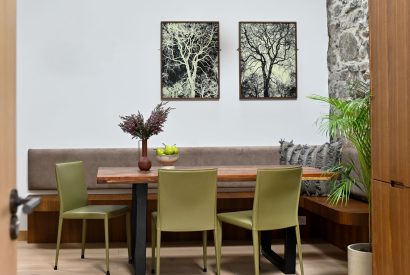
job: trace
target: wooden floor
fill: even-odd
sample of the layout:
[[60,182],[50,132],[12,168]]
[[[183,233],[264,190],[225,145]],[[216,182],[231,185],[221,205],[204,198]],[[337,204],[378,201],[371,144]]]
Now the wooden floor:
[[[85,259],[80,259],[80,246],[76,244],[64,244],[60,253],[59,270],[53,271],[55,252],[55,246],[51,244],[28,244],[24,242],[19,242],[17,251],[18,259],[18,275],[59,275],[68,274],[85,275],[104,274],[105,266],[105,251],[102,244],[91,244],[86,248]],[[208,273],[203,273],[201,268],[202,264],[202,248],[198,246],[187,246],[181,247],[174,246],[161,248],[161,274],[215,274],[215,263],[213,246],[208,247]],[[347,274],[346,254],[339,249],[329,244],[317,243],[303,245],[303,251],[305,274],[310,275],[343,275]],[[253,257],[251,246],[223,246],[222,253],[222,274],[248,275],[253,274]],[[132,274],[132,268],[127,262],[127,250],[118,244],[112,244],[110,251],[110,270],[112,275],[121,274]],[[261,274],[283,274],[263,258],[261,262]],[[273,244],[273,249],[278,252],[283,253],[282,246]],[[147,257],[147,271],[150,270],[150,257]],[[147,255],[151,255],[151,251],[147,248]],[[297,274],[299,274],[299,266],[297,266]]]

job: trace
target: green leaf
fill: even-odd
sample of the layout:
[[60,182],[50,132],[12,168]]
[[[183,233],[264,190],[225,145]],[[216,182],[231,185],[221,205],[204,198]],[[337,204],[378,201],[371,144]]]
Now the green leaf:
[[[329,170],[340,174],[339,180],[331,182],[331,189],[329,197],[329,202],[333,204],[347,203],[353,186],[357,186],[362,190],[366,192],[370,202],[371,188],[371,163],[370,120],[370,91],[367,83],[356,81],[351,83],[349,87],[350,93],[357,97],[348,99],[338,98],[330,98],[317,95],[308,96],[311,99],[326,103],[330,105],[330,113],[322,116],[316,121],[321,132],[333,139],[339,138],[343,138],[350,142],[356,150],[359,164],[357,167],[352,159],[346,163],[337,165]],[[358,175],[353,178],[353,174]]]

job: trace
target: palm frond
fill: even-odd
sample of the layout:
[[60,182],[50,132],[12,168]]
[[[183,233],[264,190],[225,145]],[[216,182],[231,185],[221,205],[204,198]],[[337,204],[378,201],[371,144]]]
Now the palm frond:
[[[370,93],[368,85],[363,82],[356,81],[351,83],[350,87],[350,92],[356,96],[352,99],[330,98],[317,95],[313,95],[308,98],[329,104],[331,109],[330,113],[322,116],[317,121],[320,131],[331,138],[335,138],[342,137],[346,139],[353,145],[357,152],[358,160],[360,169],[359,170],[352,159],[346,163],[335,166],[331,170],[340,174],[340,180],[332,183],[331,190],[329,197],[329,202],[333,204],[342,203],[346,203],[350,196],[351,187],[355,185],[364,190],[367,194],[370,201],[371,158],[370,139]],[[358,177],[352,177],[352,171]]]

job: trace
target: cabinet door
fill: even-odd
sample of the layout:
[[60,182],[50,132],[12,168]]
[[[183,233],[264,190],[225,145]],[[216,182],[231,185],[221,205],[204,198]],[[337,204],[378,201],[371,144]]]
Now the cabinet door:
[[373,180],[372,183],[372,231],[373,261],[372,259],[373,267],[373,275],[393,275],[392,263],[393,263],[392,245],[391,236],[391,225],[389,221],[390,206],[389,195],[389,184],[384,182]]
[[370,41],[370,63],[371,85],[371,113],[372,169],[372,178],[383,181],[390,182],[390,169],[389,162],[390,153],[388,144],[390,139],[389,122],[389,95],[388,62],[387,9],[387,0],[369,0],[369,7]]
[[373,197],[372,208],[373,249],[373,274],[378,275],[384,275],[409,274],[410,266],[410,188],[399,186],[393,186],[387,183],[378,181],[372,181],[372,188]]
[[389,112],[390,152],[390,174],[391,180],[405,185],[410,187],[410,67],[410,25],[410,4],[408,0],[389,0],[388,3],[388,46],[389,58],[388,71],[389,93]]

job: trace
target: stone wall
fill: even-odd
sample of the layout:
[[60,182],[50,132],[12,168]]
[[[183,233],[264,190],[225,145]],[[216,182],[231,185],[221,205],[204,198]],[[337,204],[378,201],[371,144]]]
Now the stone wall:
[[328,22],[329,45],[328,49],[329,93],[329,97],[340,97],[344,98],[349,97],[348,85],[348,81],[353,80],[361,80],[369,83],[369,37],[368,14],[368,0],[327,0]]

